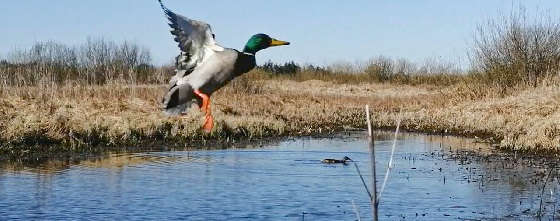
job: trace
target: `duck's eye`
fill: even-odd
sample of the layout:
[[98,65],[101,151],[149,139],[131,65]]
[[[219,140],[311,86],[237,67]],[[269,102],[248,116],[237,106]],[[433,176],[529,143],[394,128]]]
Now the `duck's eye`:
[[212,34],[213,39],[215,39],[215,34]]

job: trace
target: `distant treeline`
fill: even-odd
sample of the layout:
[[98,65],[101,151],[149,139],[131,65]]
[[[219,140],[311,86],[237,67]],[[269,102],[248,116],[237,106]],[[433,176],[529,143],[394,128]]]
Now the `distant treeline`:
[[268,73],[273,74],[281,75],[284,74],[291,75],[304,71],[327,72],[328,72],[328,69],[323,67],[311,65],[300,65],[293,61],[286,62],[283,64],[276,64],[269,60],[270,61],[268,61],[262,65],[258,66],[258,68]]
[[[462,70],[452,63],[437,61],[429,61],[420,66],[405,59],[393,59],[382,56],[373,59],[356,71],[356,67],[351,65],[333,66],[327,68],[310,66],[300,66],[293,62],[288,62],[282,65],[274,64],[269,62],[260,67],[262,70],[279,75],[313,71],[329,73],[338,73],[342,72],[367,75],[370,77],[363,79],[381,82],[422,83],[430,83],[441,84],[440,80],[446,80],[446,84],[460,80],[464,80],[470,83],[480,83],[500,87],[505,89],[517,86],[528,86],[535,87],[542,83],[546,84],[552,78],[558,78],[560,74],[560,24],[557,19],[545,14],[536,14],[531,20],[524,7],[515,8],[508,16],[491,19],[477,27],[472,47],[469,52],[471,66],[466,70]],[[459,80],[456,75],[464,76]],[[447,78],[440,78],[444,75],[450,76]]]
[[[324,80],[350,78],[361,81],[394,82],[408,84],[452,84],[460,80],[475,82],[506,88],[525,85],[534,87],[552,77],[557,77],[560,73],[560,26],[555,19],[539,15],[533,20],[529,20],[524,9],[520,8],[507,16],[492,20],[478,27],[470,53],[471,66],[466,70],[462,70],[455,64],[442,61],[429,60],[420,66],[405,59],[394,59],[382,56],[377,57],[361,65],[344,65],[336,64],[327,66],[302,65],[292,61],[280,65],[269,61],[257,68],[271,76],[279,76],[298,79],[309,79],[309,76]],[[27,50],[18,50],[10,52],[6,58],[0,60],[0,85],[23,86],[42,84],[63,84],[69,82],[84,84],[103,84],[114,81],[139,84],[150,83],[165,83],[173,73],[173,67],[167,66],[157,67],[152,64],[150,50],[130,42],[117,43],[107,40],[90,38],[84,43],[77,46],[69,46],[54,42],[39,42]],[[307,77],[303,77],[300,73],[307,73]]]
[[400,59],[394,59],[383,56],[378,56],[362,64],[339,63],[328,66],[301,65],[293,61],[286,62],[282,64],[277,64],[269,61],[257,67],[261,70],[273,76],[278,76],[300,80],[318,79],[323,80],[333,80],[343,82],[386,82],[406,84],[427,84],[449,85],[455,83],[461,78],[467,76],[466,72],[462,70],[455,64],[448,62],[438,61],[433,59],[427,60],[424,64],[420,65],[402,58]]
[[136,83],[159,82],[160,80],[156,74],[157,70],[152,63],[150,51],[134,43],[127,42],[119,43],[103,39],[96,39],[88,38],[86,42],[77,46],[70,46],[50,41],[35,43],[29,50],[18,50],[10,52],[6,59],[0,60],[0,80],[3,85],[24,86],[31,86],[39,84],[62,84],[70,81],[83,84],[103,84],[114,81],[123,81]]

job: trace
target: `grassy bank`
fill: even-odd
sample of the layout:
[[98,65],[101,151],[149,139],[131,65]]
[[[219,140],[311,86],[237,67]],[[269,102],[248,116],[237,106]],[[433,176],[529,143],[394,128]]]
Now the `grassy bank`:
[[43,87],[1,87],[0,108],[0,126],[1,154],[20,157],[35,153],[55,153],[67,151],[94,151],[110,147],[161,144],[176,146],[190,145],[204,141],[232,142],[236,139],[334,132],[350,128],[365,128],[363,106],[367,104],[372,108],[374,125],[378,128],[394,128],[397,119],[402,117],[402,128],[412,131],[456,134],[486,138],[505,148],[540,150],[557,150],[560,146],[560,87],[553,82],[543,86],[521,88],[515,93],[504,95],[490,87],[460,83],[449,86],[422,85],[414,86],[379,83],[342,83],[327,79],[319,80],[306,80],[273,78],[255,71],[219,91],[213,96],[212,107],[217,123],[213,133],[207,134],[200,130],[203,119],[201,112],[193,111],[184,117],[165,117],[159,109],[161,97],[165,90],[165,85],[144,85],[110,84],[95,86],[74,85]]
[[402,128],[411,131],[455,134],[477,137],[496,144],[503,148],[536,151],[557,151],[560,147],[560,26],[553,19],[539,15],[534,20],[528,20],[522,8],[502,18],[491,20],[477,28],[471,51],[471,66],[466,70],[446,61],[428,60],[423,64],[380,56],[358,65],[304,66],[291,62],[280,65],[269,62],[229,84],[213,96],[212,105],[216,126],[210,135],[200,131],[204,116],[195,110],[182,117],[166,117],[160,111],[160,100],[166,88],[166,83],[173,73],[173,65],[160,67],[152,64],[149,50],[130,42],[118,43],[103,39],[89,39],[83,44],[71,46],[54,42],[39,42],[27,50],[16,50],[0,61],[0,156],[27,157],[33,154],[86,151],[91,152],[115,147],[152,145],[157,144],[181,146],[210,142],[232,142],[236,140],[289,135],[303,135],[334,132],[350,128],[365,128],[363,107],[368,104],[372,109],[375,128],[393,128],[397,119],[402,119]]

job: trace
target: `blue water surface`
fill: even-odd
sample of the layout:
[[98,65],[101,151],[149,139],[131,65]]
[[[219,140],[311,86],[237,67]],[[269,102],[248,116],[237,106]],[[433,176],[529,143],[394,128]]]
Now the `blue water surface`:
[[[357,220],[357,213],[364,220],[371,219],[371,208],[368,196],[353,164],[322,164],[321,159],[350,157],[357,163],[367,184],[371,183],[368,144],[364,132],[354,132],[327,138],[296,138],[239,148],[218,148],[213,150],[150,152],[107,154],[78,161],[53,160],[36,167],[30,167],[5,163],[0,169],[0,219],[49,220]],[[406,134],[401,134],[397,143],[393,168],[381,198],[379,213],[381,220],[471,220],[500,218],[511,220],[533,219],[539,208],[543,182],[535,182],[518,174],[531,174],[543,168],[504,166],[503,162],[488,162],[483,158],[461,157],[460,152],[465,149],[484,155],[485,150],[468,140],[460,138]],[[387,166],[392,144],[392,134],[380,132],[375,143],[376,148],[378,188],[380,188]],[[557,184],[551,182],[545,189],[544,211],[550,219],[556,206]]]

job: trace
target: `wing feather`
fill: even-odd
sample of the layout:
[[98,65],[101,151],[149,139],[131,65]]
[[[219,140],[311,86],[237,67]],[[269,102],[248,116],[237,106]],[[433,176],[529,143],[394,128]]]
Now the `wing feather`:
[[187,70],[182,77],[189,74],[194,68],[202,63],[216,51],[223,51],[223,48],[216,43],[211,27],[206,23],[201,21],[193,20],[173,12],[163,5],[162,1],[158,0],[165,14],[169,21],[169,25],[171,29],[170,33],[174,35],[174,40],[178,43],[181,53],[177,58],[176,62],[178,70]]

